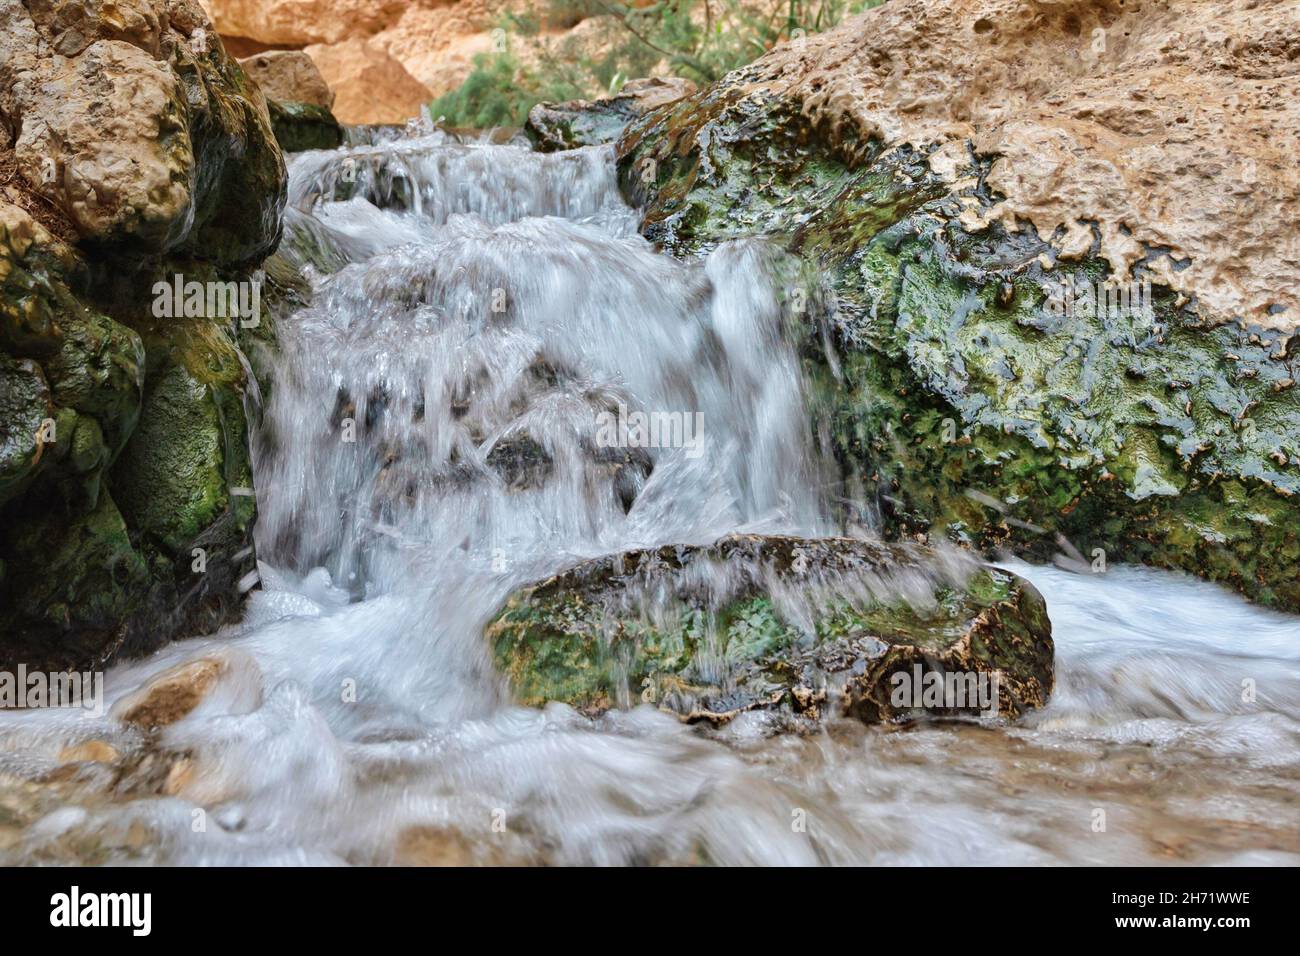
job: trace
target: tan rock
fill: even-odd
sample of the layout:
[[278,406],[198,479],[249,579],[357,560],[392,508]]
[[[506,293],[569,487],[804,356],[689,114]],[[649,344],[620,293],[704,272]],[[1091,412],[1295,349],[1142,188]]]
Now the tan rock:
[[192,712],[214,688],[227,670],[228,661],[216,658],[200,658],[179,664],[158,674],[143,687],[115,704],[110,715],[124,723],[148,730],[169,726]]
[[20,87],[23,122],[14,150],[20,172],[66,213],[82,236],[100,238],[125,234],[161,248],[176,244],[188,230],[193,162],[185,116],[184,95],[177,78],[168,67],[140,49],[120,40],[97,41],[66,71],[44,70],[43,81]]
[[[0,1],[0,151],[11,146],[21,191],[38,196],[68,222],[67,232],[100,245],[150,252],[167,251],[194,237],[202,239],[208,256],[243,261],[263,253],[275,241],[279,199],[275,179],[284,173],[260,93],[235,86],[210,23],[193,0],[93,0],[83,4]],[[216,195],[227,189],[241,195],[242,206],[231,206]],[[253,184],[262,188],[254,203],[248,201]],[[226,163],[231,152],[241,156],[241,164]],[[214,138],[223,144],[219,151],[207,147]],[[196,154],[206,165],[196,169]]]
[[413,6],[407,9],[401,18],[374,38],[389,54],[401,62],[407,71],[437,97],[458,86],[471,71],[474,56],[494,50],[496,42],[490,32],[495,23],[485,4],[463,0],[453,5],[429,8]]
[[433,98],[430,91],[407,72],[400,62],[389,54],[375,41],[352,39],[338,44],[309,46],[306,52],[312,57],[329,86],[335,93],[334,114],[341,123],[400,123],[417,116],[421,108]]
[[256,81],[268,99],[283,102],[301,102],[331,109],[335,97],[311,57],[304,51],[284,50],[261,53],[239,60],[246,73]]
[[91,762],[109,764],[115,763],[121,756],[118,750],[110,744],[102,740],[92,739],[64,748],[60,753],[58,759],[64,763]]
[[995,158],[988,184],[1006,197],[993,211],[1003,222],[1030,221],[1045,238],[1061,227],[1063,251],[1079,256],[1092,242],[1088,221],[1098,222],[1101,254],[1123,271],[1148,247],[1169,247],[1179,266],[1166,256],[1157,261],[1164,281],[1181,292],[1196,293],[1208,314],[1284,329],[1300,326],[1300,245],[1293,225],[1300,220],[1300,98],[1296,94],[1296,50],[1300,42],[1300,5],[1290,0],[1146,0],[910,0],[886,3],[826,33],[781,45],[746,71],[752,86],[795,98],[807,114],[830,130],[851,128],[890,143],[941,144],[935,168],[951,173],[966,142]]
[[411,0],[203,0],[203,4],[220,34],[246,38],[273,45],[331,44],[352,38],[371,36],[396,19],[412,4]]

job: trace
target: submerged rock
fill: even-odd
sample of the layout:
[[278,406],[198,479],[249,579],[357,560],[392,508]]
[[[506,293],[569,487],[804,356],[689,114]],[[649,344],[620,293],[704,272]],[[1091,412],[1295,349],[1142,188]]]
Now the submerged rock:
[[986,713],[1012,717],[1045,704],[1054,680],[1051,628],[1042,599],[1031,585],[1010,573],[923,548],[880,545],[852,539],[806,539],[736,535],[709,547],[675,546],[596,559],[514,594],[486,631],[495,659],[518,701],[529,706],[560,700],[589,713],[646,702],[691,721],[726,722],[744,711],[763,710],[809,719],[848,716],[867,722]]
[[[643,234],[681,255],[696,255],[727,239],[764,234],[789,253],[783,278],[789,323],[802,331],[804,359],[814,386],[814,427],[841,466],[847,498],[866,502],[892,537],[939,533],[979,547],[1003,547],[1099,572],[1116,560],[1179,568],[1229,585],[1264,603],[1300,609],[1300,406],[1294,218],[1278,214],[1296,201],[1298,153],[1279,154],[1263,132],[1300,129],[1300,106],[1282,93],[1290,67],[1281,51],[1300,34],[1295,5],[1236,3],[1223,10],[1181,0],[1126,9],[1117,4],[923,0],[882,6],[823,35],[795,42],[632,124],[620,143],[620,182],[631,200],[644,206]],[[1170,35],[1164,10],[1236,37],[1228,52],[1207,33]],[[1257,16],[1271,24],[1268,43],[1255,42]],[[1142,94],[1159,79],[1158,102]],[[1025,69],[1006,70],[1009,52]]]

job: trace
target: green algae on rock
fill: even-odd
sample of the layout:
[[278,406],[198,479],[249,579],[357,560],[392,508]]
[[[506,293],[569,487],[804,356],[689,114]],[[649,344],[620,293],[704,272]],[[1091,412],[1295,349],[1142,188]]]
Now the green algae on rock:
[[530,706],[560,700],[591,714],[647,701],[690,721],[725,722],[747,710],[773,711],[797,720],[847,716],[870,722],[977,714],[986,708],[972,697],[948,697],[922,705],[897,691],[915,675],[936,673],[949,683],[989,679],[1000,715],[1012,717],[1045,704],[1054,680],[1051,628],[1042,599],[1030,584],[1005,571],[980,566],[956,553],[849,540],[734,535],[708,547],[672,546],[596,559],[514,594],[485,631],[495,659],[519,702]]
[[[880,512],[887,535],[943,534],[980,547],[1008,546],[1037,558],[1051,558],[1062,542],[1069,552],[1185,570],[1232,586],[1262,603],[1300,609],[1300,362],[1296,340],[1277,330],[1209,320],[1192,299],[1160,285],[1154,265],[1171,251],[1154,247],[1123,277],[1094,253],[1070,261],[1031,229],[1008,233],[997,221],[974,225],[970,210],[991,206],[987,159],[972,154],[957,175],[941,176],[931,168],[932,151],[860,137],[849,123],[833,129],[810,122],[797,103],[768,92],[751,66],[633,123],[620,142],[620,182],[631,201],[643,205],[643,234],[680,256],[698,254],[725,240],[762,234],[793,255],[786,295],[792,324],[802,330],[804,362],[814,389],[814,428],[838,460],[846,486]],[[1063,287],[1142,289],[1142,308],[1061,308]]]
[[[156,279],[223,283],[254,282],[251,272],[279,240],[286,185],[284,164],[259,90],[225,53],[201,9],[190,0],[139,0],[126,27],[91,17],[68,31],[56,11],[0,1],[0,111],[21,124],[0,133],[0,160],[16,173],[0,185],[0,662],[21,662],[47,669],[106,662],[117,655],[147,652],[174,637],[221,626],[239,608],[240,581],[252,568],[252,502],[245,396],[256,402],[235,337],[248,332],[225,312],[158,321],[153,312]],[[53,70],[59,81],[38,82]]]
[[537,150],[544,152],[615,143],[630,123],[656,108],[693,92],[696,86],[689,81],[679,78],[652,77],[628,81],[616,94],[593,101],[578,100],[560,103],[539,103],[530,110],[523,131],[533,142]]

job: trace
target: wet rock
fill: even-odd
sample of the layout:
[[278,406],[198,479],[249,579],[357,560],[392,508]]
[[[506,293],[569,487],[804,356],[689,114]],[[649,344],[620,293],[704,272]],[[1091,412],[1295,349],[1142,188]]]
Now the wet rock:
[[49,390],[40,366],[30,359],[16,359],[0,354],[0,505],[20,492],[24,481],[31,476],[39,465],[44,444],[40,431],[50,412]]
[[335,97],[310,56],[300,50],[265,51],[240,60],[240,65],[257,83],[266,97],[273,131],[282,150],[287,153],[313,149],[335,149],[343,142],[343,130],[331,111]]
[[86,762],[108,764],[116,763],[121,757],[120,751],[106,741],[95,739],[90,739],[64,748],[59,755],[59,761],[66,763],[77,763]]
[[71,517],[60,508],[49,504],[39,509],[26,502],[21,510],[13,507],[8,511],[0,549],[7,571],[2,583],[5,601],[0,608],[0,661],[48,662],[61,666],[103,661],[117,652],[124,638],[127,620],[140,609],[148,592],[151,578],[143,556],[134,548],[125,522],[108,491],[101,490],[92,511]]
[[[696,254],[730,238],[765,234],[789,253],[781,279],[791,325],[805,329],[803,349],[813,381],[814,426],[840,461],[846,495],[879,512],[890,537],[939,534],[985,549],[1007,547],[1043,561],[1062,553],[1095,573],[1120,560],[1181,569],[1221,581],[1264,603],[1300,609],[1300,366],[1290,278],[1279,278],[1275,252],[1295,238],[1277,234],[1261,245],[1250,223],[1265,217],[1274,233],[1286,219],[1251,208],[1264,197],[1291,202],[1297,157],[1278,158],[1254,131],[1241,130],[1245,164],[1187,156],[1198,138],[1181,135],[1177,115],[1204,117],[1198,76],[1215,75],[1215,104],[1236,98],[1240,111],[1215,106],[1228,126],[1268,121],[1292,129],[1300,118],[1275,95],[1285,69],[1271,54],[1259,62],[1263,86],[1212,66],[1219,53],[1192,36],[1180,38],[1178,58],[1156,56],[1169,32],[1153,8],[1115,9],[1109,57],[1060,70],[1061,52],[1097,14],[1090,4],[1059,3],[1030,17],[1028,4],[989,1],[925,2],[881,7],[820,36],[797,42],[633,123],[620,143],[620,181],[630,200],[645,207],[642,233],[680,255]],[[1135,130],[1143,121],[1140,95],[1116,102],[1159,75],[1170,81],[1137,149],[1114,148],[1115,123]],[[1247,37],[1255,14],[1267,17],[1283,37],[1300,35],[1293,7],[1269,2],[1253,14],[1236,4],[1220,28]],[[1032,144],[1067,143],[1050,170],[1034,166]],[[1220,212],[1212,229],[1178,197],[1201,195]],[[1013,47],[1024,71],[1001,70],[997,57]],[[1212,16],[1201,4],[1175,3],[1182,17]],[[939,88],[963,89],[971,82],[979,96],[935,96]],[[984,15],[989,28],[972,44],[972,27]],[[1144,183],[1141,190],[1111,189],[1115,181]],[[1029,115],[1004,105],[1034,103]]]
[[235,344],[236,324],[227,313],[158,317],[155,281],[250,282],[252,269],[278,240],[286,176],[260,91],[225,53],[202,9],[191,0],[131,0],[113,5],[26,4],[0,0],[0,297],[0,661],[50,667],[82,666],[152,649],[179,634],[217,627],[239,606],[239,581],[252,569],[253,498],[229,490],[250,487],[245,399],[250,387]]
[[868,722],[988,712],[1011,718],[1045,703],[1054,681],[1051,630],[1043,601],[1031,585],[1009,573],[915,547],[886,546],[850,539],[805,539],[737,535],[709,547],[666,547],[594,560],[513,595],[485,632],[496,660],[520,703],[532,705],[561,700],[589,713],[650,702],[689,721],[723,723],[746,711],[771,711],[802,722],[846,715]]
[[547,152],[615,142],[632,121],[661,106],[679,99],[695,91],[695,83],[676,77],[653,77],[628,81],[616,96],[592,101],[577,100],[560,103],[540,103],[530,110],[524,130],[539,150]]
[[171,725],[191,713],[212,691],[229,668],[226,660],[214,658],[202,658],[177,665],[158,674],[143,687],[115,704],[110,715],[121,722],[147,730],[155,730]]
[[306,103],[269,101],[269,107],[273,130],[278,143],[284,152],[289,153],[313,149],[334,149],[342,144],[344,137],[343,129],[328,108],[319,105]]

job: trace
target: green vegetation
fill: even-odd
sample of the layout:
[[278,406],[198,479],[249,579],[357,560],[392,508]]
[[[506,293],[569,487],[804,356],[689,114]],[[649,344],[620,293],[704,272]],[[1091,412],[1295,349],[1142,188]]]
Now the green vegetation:
[[[473,69],[462,85],[432,102],[432,113],[453,128],[480,128],[522,125],[532,105],[615,93],[628,78],[652,75],[673,75],[706,84],[759,57],[781,41],[827,29],[846,17],[881,4],[884,0],[663,0],[641,8],[603,0],[541,0],[527,12],[506,14],[496,35],[498,49],[475,57]],[[556,32],[590,19],[593,25],[579,36],[556,36]]]

